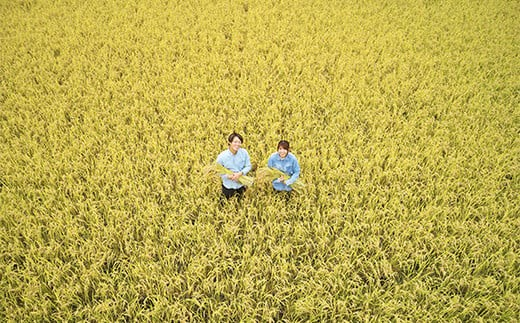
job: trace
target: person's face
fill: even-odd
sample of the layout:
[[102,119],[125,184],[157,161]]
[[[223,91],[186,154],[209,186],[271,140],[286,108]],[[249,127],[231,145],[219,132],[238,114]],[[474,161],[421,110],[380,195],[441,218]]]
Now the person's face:
[[278,148],[278,152],[281,158],[285,158],[288,154],[288,150],[284,149],[286,148],[280,147]]
[[236,153],[241,146],[242,142],[241,141],[238,137],[234,137],[229,146],[230,146],[230,150],[234,153]]

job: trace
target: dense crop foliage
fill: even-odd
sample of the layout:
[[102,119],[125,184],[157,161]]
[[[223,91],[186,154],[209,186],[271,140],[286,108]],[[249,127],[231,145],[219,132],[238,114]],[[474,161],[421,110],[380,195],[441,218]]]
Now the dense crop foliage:
[[[520,97],[520,2],[503,0],[465,1],[276,1],[97,1],[1,0],[0,9],[0,320],[203,320],[314,321],[415,320],[434,321],[457,320],[513,321],[519,319],[520,307],[520,205]],[[219,205],[220,183],[203,176],[202,171],[226,146],[226,136],[235,129],[243,135],[253,163],[263,168],[279,139],[289,139],[300,162],[306,193],[294,195],[287,203],[262,184],[250,187],[242,204]]]

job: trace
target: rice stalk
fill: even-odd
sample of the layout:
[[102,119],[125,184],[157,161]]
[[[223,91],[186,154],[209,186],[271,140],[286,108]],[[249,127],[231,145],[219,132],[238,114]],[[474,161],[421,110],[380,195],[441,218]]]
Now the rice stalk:
[[[222,165],[217,163],[213,163],[204,167],[202,171],[205,176],[217,175],[220,176],[220,175],[233,174],[233,172]],[[238,180],[240,183],[246,186],[252,186],[254,182],[254,178],[250,176],[244,175],[242,175]]]
[[[291,176],[275,168],[269,167],[263,167],[257,170],[257,180],[260,182],[265,182],[269,181],[270,182],[274,180],[282,177],[284,181],[289,179]],[[290,185],[293,190],[300,193],[306,188],[306,184],[300,179],[297,179],[294,183]]]

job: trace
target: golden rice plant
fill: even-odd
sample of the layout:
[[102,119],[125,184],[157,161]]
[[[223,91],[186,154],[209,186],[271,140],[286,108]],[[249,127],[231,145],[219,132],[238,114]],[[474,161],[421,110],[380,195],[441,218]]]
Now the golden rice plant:
[[[367,1],[361,6],[352,1],[203,1],[196,8],[188,2],[91,1],[87,7],[76,1],[0,1],[0,274],[0,321],[392,321],[517,321],[520,305],[517,241],[519,204],[518,79],[515,70],[519,39],[517,18],[518,5],[512,1],[384,1]],[[218,191],[200,182],[221,180],[213,175],[230,173],[218,165],[210,165],[233,129],[244,135],[251,160],[263,160],[282,137],[295,143],[306,177],[294,184],[306,182],[305,193],[287,203],[271,194],[258,194],[274,178],[289,176],[267,168],[247,174],[258,182],[243,203],[219,203]]]
[[[263,182],[269,181],[270,182],[280,177],[287,181],[291,176],[275,168],[269,167],[263,167],[257,170],[257,177],[258,181]],[[294,183],[289,186],[296,192],[302,192],[306,188],[306,184],[300,179],[297,179]]]
[[[220,164],[216,163],[215,163],[208,165],[203,168],[203,174],[207,176],[208,175],[218,175],[233,174],[233,172]],[[246,186],[252,186],[254,182],[254,178],[250,176],[244,175],[242,175],[238,180],[240,183]]]

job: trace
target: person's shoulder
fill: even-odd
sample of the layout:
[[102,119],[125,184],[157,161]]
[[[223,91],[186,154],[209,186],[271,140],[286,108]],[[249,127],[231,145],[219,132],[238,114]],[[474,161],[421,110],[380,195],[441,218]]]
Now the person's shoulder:
[[297,158],[293,153],[289,152],[288,155],[291,159],[296,160],[297,160]]
[[249,155],[246,149],[242,148],[239,148],[238,152],[242,154]]
[[278,156],[279,156],[277,152],[275,152],[271,154],[269,158],[270,159],[274,159]]
[[227,149],[223,151],[218,155],[217,159],[218,158],[222,158],[228,156],[229,150]]

